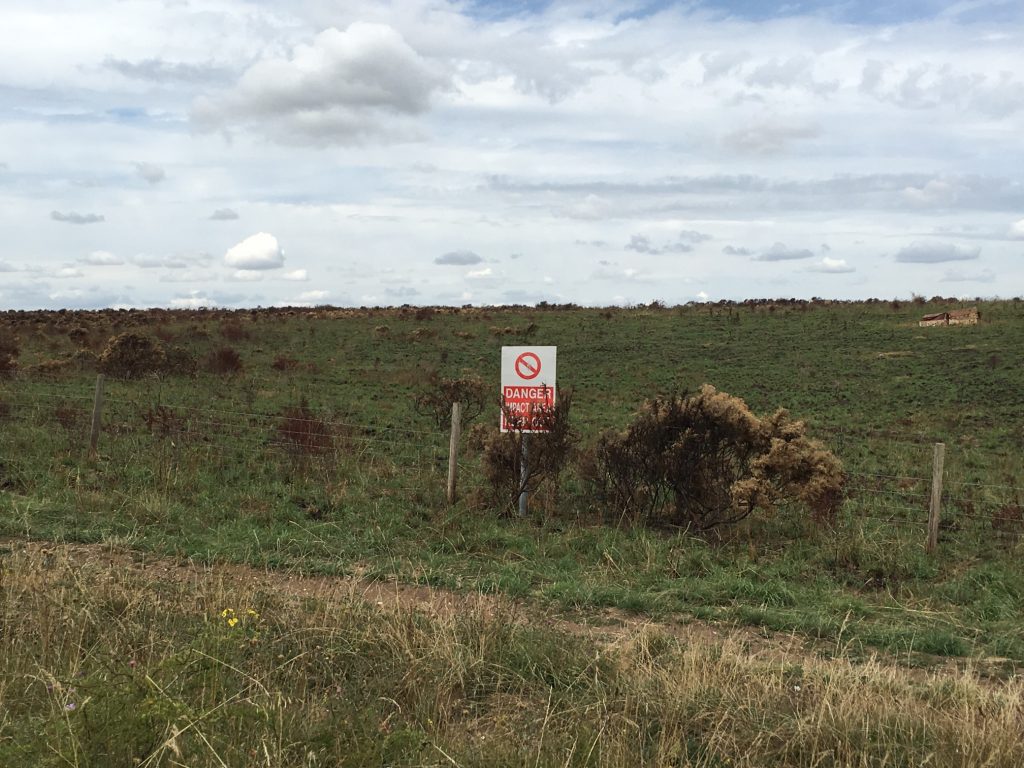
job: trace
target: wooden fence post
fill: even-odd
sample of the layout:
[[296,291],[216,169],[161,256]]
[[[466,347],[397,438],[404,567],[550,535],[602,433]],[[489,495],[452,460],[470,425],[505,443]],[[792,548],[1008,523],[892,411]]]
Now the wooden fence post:
[[456,497],[458,448],[461,431],[461,402],[453,402],[452,406],[448,477],[447,486],[447,499],[449,504],[454,504]]
[[933,460],[933,470],[926,550],[930,555],[937,551],[942,489],[945,447],[944,443],[936,443],[934,447]]
[[97,452],[99,435],[100,435],[102,419],[102,410],[104,398],[104,374],[98,374],[96,379],[90,439],[90,453],[94,458]]

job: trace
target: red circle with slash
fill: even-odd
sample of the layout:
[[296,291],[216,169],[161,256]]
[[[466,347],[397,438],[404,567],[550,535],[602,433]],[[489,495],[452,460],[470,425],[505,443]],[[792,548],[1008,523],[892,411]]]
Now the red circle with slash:
[[537,377],[541,371],[541,361],[537,354],[530,352],[524,352],[517,357],[514,363],[514,370],[519,377],[525,380],[531,380]]

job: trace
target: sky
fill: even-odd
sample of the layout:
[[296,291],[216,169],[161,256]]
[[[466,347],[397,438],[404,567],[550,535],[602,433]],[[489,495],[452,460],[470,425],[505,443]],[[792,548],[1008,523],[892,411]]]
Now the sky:
[[0,6],[0,308],[339,306],[572,303],[598,305],[783,298],[1011,297],[1024,294],[1024,2],[992,0],[825,1],[545,2],[309,0],[5,0]]

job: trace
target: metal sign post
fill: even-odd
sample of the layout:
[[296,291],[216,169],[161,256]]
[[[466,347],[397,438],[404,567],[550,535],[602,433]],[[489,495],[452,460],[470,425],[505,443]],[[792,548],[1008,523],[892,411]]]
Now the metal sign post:
[[528,490],[527,485],[529,472],[528,457],[528,444],[529,434],[525,432],[521,436],[520,467],[520,492],[518,503],[519,517],[526,517],[528,514]]

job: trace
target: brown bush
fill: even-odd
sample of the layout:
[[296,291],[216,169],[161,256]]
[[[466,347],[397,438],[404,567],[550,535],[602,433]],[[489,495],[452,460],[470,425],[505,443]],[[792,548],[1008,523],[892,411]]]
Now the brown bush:
[[772,511],[780,503],[791,501],[802,503],[818,521],[832,520],[841,502],[844,479],[841,462],[828,450],[806,436],[803,422],[793,421],[784,409],[762,420],[753,414],[742,400],[705,385],[695,395],[646,401],[626,430],[601,435],[589,473],[601,499],[620,517],[642,522],[661,521],[702,531],[738,522],[757,510]]
[[427,378],[426,388],[414,397],[414,408],[418,413],[431,419],[443,431],[450,427],[453,402],[462,403],[462,422],[464,426],[477,418],[490,400],[490,389],[479,376],[467,376],[459,378],[441,378],[433,371]]
[[224,346],[210,352],[206,359],[206,370],[211,373],[222,375],[230,375],[240,373],[244,367],[239,353],[232,347]]
[[179,411],[164,405],[156,405],[150,407],[140,415],[152,434],[162,437],[179,434],[185,430],[185,419]]
[[301,364],[299,360],[282,355],[278,355],[271,364],[271,366],[274,370],[282,372],[297,370]]
[[178,345],[173,345],[165,348],[165,363],[164,372],[169,375],[186,376],[190,377],[195,375],[198,368],[198,364],[194,355],[187,349]]
[[[494,430],[483,442],[483,468],[494,502],[501,511],[513,510],[521,492],[526,489],[533,493],[542,484],[556,485],[561,474],[568,463],[578,443],[578,436],[571,426],[570,417],[572,402],[572,390],[564,390],[553,408],[532,416],[533,427],[545,430],[528,433],[516,429],[503,433]],[[526,471],[522,471],[523,439],[528,435]],[[516,424],[515,415],[506,413],[506,422]]]
[[287,407],[282,410],[277,428],[278,439],[294,454],[318,455],[330,452],[334,446],[334,440],[329,424],[320,418],[309,406],[304,398],[298,406]]
[[13,375],[17,371],[18,367],[17,359],[20,354],[20,346],[18,337],[12,332],[6,329],[0,329],[0,378],[5,378]]
[[167,356],[162,344],[154,338],[147,335],[134,332],[124,332],[112,338],[99,356],[97,367],[101,373],[119,378],[134,379],[149,375],[158,375],[166,370]]
[[220,326],[220,333],[223,338],[230,342],[237,343],[249,339],[250,335],[248,331],[244,328],[238,320],[232,319],[224,321]]

